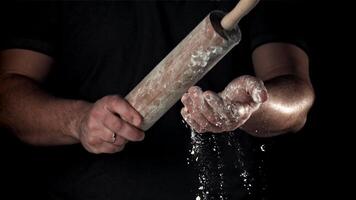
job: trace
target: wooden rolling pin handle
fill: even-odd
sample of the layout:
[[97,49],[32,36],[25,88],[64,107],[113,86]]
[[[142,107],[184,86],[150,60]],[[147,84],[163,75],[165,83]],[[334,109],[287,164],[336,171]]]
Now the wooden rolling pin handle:
[[256,6],[259,1],[260,0],[240,0],[233,10],[228,13],[222,20],[221,22],[221,26],[226,30],[231,30],[238,24],[242,17],[243,17],[247,14]]

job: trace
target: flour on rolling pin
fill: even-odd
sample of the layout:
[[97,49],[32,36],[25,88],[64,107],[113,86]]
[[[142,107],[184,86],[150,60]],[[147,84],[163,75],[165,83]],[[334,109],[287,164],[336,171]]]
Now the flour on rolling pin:
[[219,11],[214,11],[204,18],[200,24],[190,33],[140,82],[126,97],[128,101],[143,117],[143,124],[140,128],[143,130],[147,130],[170,108],[177,102],[188,89],[196,83],[224,56],[236,45],[240,42],[241,36],[237,23],[257,4],[259,0],[240,0],[234,9],[227,14]]
[[225,14],[219,11],[213,11],[185,38],[126,96],[126,98],[129,102],[144,118],[144,122],[141,129],[146,130],[150,128],[167,110],[175,104],[188,89],[196,83],[230,50],[240,41],[240,31],[237,26],[228,32],[221,27],[220,22]]

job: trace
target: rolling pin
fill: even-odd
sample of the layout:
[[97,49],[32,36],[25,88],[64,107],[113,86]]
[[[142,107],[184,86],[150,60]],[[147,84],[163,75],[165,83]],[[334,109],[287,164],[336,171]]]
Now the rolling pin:
[[143,116],[143,124],[140,128],[145,131],[147,130],[176,103],[189,88],[195,84],[211,69],[215,66],[217,62],[221,59],[236,45],[240,42],[241,34],[238,23],[260,0],[240,0],[234,9],[226,15],[220,11],[213,11],[206,16],[172,51],[124,98]]

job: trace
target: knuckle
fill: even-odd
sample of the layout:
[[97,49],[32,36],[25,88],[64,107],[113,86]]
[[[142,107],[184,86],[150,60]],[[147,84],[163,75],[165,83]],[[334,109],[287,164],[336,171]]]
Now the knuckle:
[[208,96],[212,94],[212,91],[206,90],[208,91],[203,92],[203,94],[204,96]]
[[136,124],[134,124],[138,127],[140,127],[143,123],[143,117],[142,116],[138,114],[136,118]]
[[98,118],[96,117],[100,114],[99,113],[97,106],[95,106],[89,111],[88,116],[89,114],[89,118]]
[[123,125],[123,124],[122,120],[116,120],[114,123],[113,121],[114,125],[115,132],[119,132],[121,129]]
[[118,103],[122,103],[123,101],[123,99],[118,95],[110,95],[110,101],[113,102]]
[[201,91],[201,88],[198,86],[194,86],[190,88],[192,88],[192,90],[197,91]]
[[186,93],[182,96],[181,101],[183,104],[187,101],[188,97],[188,93]]
[[96,124],[96,120],[94,118],[90,117],[88,120],[87,125],[88,130],[94,130],[95,129],[97,125]]
[[111,100],[109,99],[113,98],[109,95],[107,96],[105,96],[101,98],[98,102],[99,103],[105,103],[109,101]]
[[121,103],[122,109],[122,115],[123,115],[128,118],[133,115],[133,112],[130,108],[129,104],[125,103],[123,103],[122,105]]
[[99,110],[98,107],[94,107],[93,109],[89,111],[88,116],[88,123],[91,122],[89,123],[94,123],[103,116],[104,112],[103,110]]
[[118,95],[108,95],[102,98],[102,99],[105,103],[109,104],[113,102],[117,102],[121,100],[121,97]]
[[195,95],[193,94],[197,95],[195,94],[201,90],[200,87],[196,86],[193,86],[189,88],[188,91],[189,95]]
[[125,121],[133,125],[136,125],[134,119],[135,119],[135,115],[134,117],[135,113],[131,113],[130,111],[130,114],[126,115],[126,117],[124,119]]
[[91,146],[95,145],[95,143],[96,145],[98,141],[96,137],[90,136],[87,138],[87,144]]

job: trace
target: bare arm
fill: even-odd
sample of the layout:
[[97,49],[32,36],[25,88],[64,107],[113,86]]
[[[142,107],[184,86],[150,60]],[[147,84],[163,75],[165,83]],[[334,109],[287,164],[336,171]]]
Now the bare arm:
[[257,78],[250,76],[242,76],[231,81],[223,91],[219,93],[208,91],[203,92],[199,87],[192,87],[182,98],[182,103],[186,106],[181,110],[183,118],[198,132],[223,132],[230,131],[240,128],[255,136],[264,137],[272,136],[291,131],[298,131],[305,123],[307,114],[314,100],[314,93],[310,82],[308,70],[308,58],[304,51],[291,44],[281,43],[268,43],[257,48],[253,53],[253,60]]
[[[118,96],[108,96],[98,101],[94,104],[79,100],[71,100],[56,98],[49,95],[40,88],[40,84],[45,78],[50,70],[53,60],[49,57],[43,54],[27,50],[15,49],[0,52],[0,124],[4,125],[12,129],[15,134],[24,142],[35,145],[59,145],[72,144],[81,142],[84,147],[89,151],[96,153],[100,153],[104,152],[109,153],[120,151],[128,140],[133,141],[137,141],[143,139],[143,133],[121,119],[124,118],[129,122],[137,127],[141,122],[141,117],[128,103]],[[113,133],[117,134],[118,139],[112,142],[112,137]]]
[[53,62],[51,58],[45,55],[31,51],[30,50],[7,50],[1,53],[0,62],[1,69],[0,74],[0,90],[1,108],[0,116],[1,122],[11,128],[21,140],[31,144],[55,145],[62,144],[69,144],[78,143],[77,139],[69,134],[73,132],[72,127],[76,117],[71,114],[71,110],[76,110],[88,106],[86,103],[77,101],[69,101],[55,98],[48,95],[39,88],[39,84],[45,77],[49,70]]
[[270,43],[258,47],[253,53],[253,61],[257,77],[263,80],[267,89],[269,97],[267,101],[259,108],[241,128],[253,135],[264,137],[276,135],[290,131],[295,132],[301,129],[306,122],[307,114],[313,103],[314,99],[314,91],[309,76],[309,68],[308,57],[303,50],[291,44],[281,43]]

